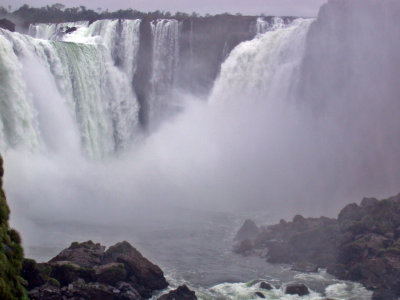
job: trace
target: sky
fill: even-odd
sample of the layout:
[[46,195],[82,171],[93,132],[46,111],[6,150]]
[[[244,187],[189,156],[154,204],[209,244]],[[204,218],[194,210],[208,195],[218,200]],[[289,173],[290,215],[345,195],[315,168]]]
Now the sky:
[[182,11],[190,13],[194,11],[203,14],[209,13],[213,14],[226,12],[233,13],[239,13],[251,15],[258,15],[263,13],[267,15],[291,15],[311,17],[317,15],[319,7],[328,0],[0,0],[0,5],[6,7],[10,5],[14,8],[18,7],[26,3],[31,6],[43,6],[55,3],[62,3],[68,6],[79,6],[83,5],[89,8],[95,9],[100,8],[112,10],[131,8],[142,11],[152,11],[156,10],[176,12],[177,11]]

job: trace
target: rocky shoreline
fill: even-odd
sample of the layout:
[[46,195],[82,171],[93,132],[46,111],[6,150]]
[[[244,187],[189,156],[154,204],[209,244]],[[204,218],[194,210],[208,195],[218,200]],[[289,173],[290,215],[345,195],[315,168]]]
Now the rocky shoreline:
[[[27,283],[28,294],[31,300],[81,299],[122,300],[133,300],[150,299],[155,292],[168,288],[168,284],[161,269],[141,255],[139,251],[125,241],[107,248],[91,241],[81,243],[73,242],[69,248],[65,249],[47,263],[37,263],[33,260],[28,259],[24,260],[21,274]],[[158,299],[169,300],[175,294],[180,295],[179,299],[185,299],[190,300],[197,299],[194,292],[190,291],[185,285],[176,290],[162,296]]]
[[264,257],[271,263],[280,263],[291,264],[294,270],[305,272],[313,272],[320,268],[326,268],[329,273],[340,279],[358,282],[362,283],[366,288],[374,291],[373,299],[383,299],[387,300],[396,299],[400,296],[400,194],[380,201],[374,198],[364,198],[359,205],[355,203],[348,205],[341,210],[337,219],[324,217],[316,218],[305,218],[300,215],[295,216],[291,222],[281,220],[279,224],[269,226],[259,227],[251,220],[247,220],[240,229],[235,238],[237,242],[233,250],[243,255],[256,255]]

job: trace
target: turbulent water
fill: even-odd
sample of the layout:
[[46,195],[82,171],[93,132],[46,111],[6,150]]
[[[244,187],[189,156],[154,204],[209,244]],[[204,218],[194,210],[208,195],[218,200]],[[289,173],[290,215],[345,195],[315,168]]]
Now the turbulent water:
[[[268,299],[297,299],[283,294],[285,284],[292,281],[305,282],[313,292],[303,299],[370,299],[370,293],[357,284],[335,280],[324,272],[306,275],[293,272],[285,266],[271,265],[258,258],[244,258],[231,253],[233,234],[245,217],[259,217],[262,223],[271,223],[298,213],[335,215],[342,206],[363,196],[387,196],[398,192],[400,179],[398,131],[398,56],[399,42],[389,35],[396,22],[396,5],[389,9],[380,2],[352,0],[352,4],[339,0],[332,1],[321,10],[318,19],[255,18],[248,31],[255,37],[239,44],[231,51],[221,50],[220,71],[207,96],[200,99],[188,88],[183,92],[176,89],[182,82],[192,82],[194,78],[182,78],[177,69],[182,70],[182,22],[175,20],[154,20],[149,23],[148,61],[141,61],[143,20],[109,20],[56,24],[37,24],[30,27],[28,35],[0,30],[0,148],[5,157],[6,171],[5,183],[15,225],[21,231],[28,256],[46,260],[74,240],[92,239],[109,245],[123,239],[130,241],[165,270],[173,286],[185,282],[192,286],[202,299],[252,299],[258,289],[257,279],[269,280],[277,287],[271,291],[262,291]],[[138,69],[149,70],[144,99],[137,90]],[[155,130],[147,132],[141,122],[144,107]],[[196,60],[196,50],[190,42],[190,66],[202,68]],[[191,43],[196,37],[192,27],[189,36]],[[259,215],[261,211],[268,211],[268,216]],[[176,113],[177,101],[181,111]]]

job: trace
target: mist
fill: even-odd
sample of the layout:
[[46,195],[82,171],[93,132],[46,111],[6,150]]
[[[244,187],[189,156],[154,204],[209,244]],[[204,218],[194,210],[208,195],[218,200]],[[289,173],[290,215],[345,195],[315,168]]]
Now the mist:
[[[364,196],[386,197],[399,192],[400,170],[398,132],[399,125],[398,104],[400,69],[396,60],[400,47],[400,41],[391,37],[400,27],[396,14],[400,6],[390,0],[364,5],[365,1],[352,1],[351,5],[343,1],[332,1],[321,10],[317,20],[297,20],[290,26],[259,35],[255,39],[241,43],[231,52],[221,66],[221,71],[208,96],[201,96],[176,88],[171,93],[173,101],[180,104],[180,112],[170,116],[148,135],[141,136],[131,146],[115,155],[109,155],[101,160],[90,159],[83,152],[75,117],[58,108],[70,105],[61,95],[51,70],[29,59],[21,62],[27,89],[35,96],[32,100],[38,112],[37,126],[42,134],[38,142],[44,146],[32,151],[11,146],[5,153],[5,187],[12,211],[12,224],[22,232],[25,244],[34,244],[47,239],[36,227],[75,222],[94,225],[124,226],[133,230],[157,221],[162,223],[166,215],[177,221],[199,213],[224,212],[246,216],[264,211],[278,219],[301,213],[310,216],[335,216],[343,205],[361,200]],[[46,104],[53,103],[51,112]]]

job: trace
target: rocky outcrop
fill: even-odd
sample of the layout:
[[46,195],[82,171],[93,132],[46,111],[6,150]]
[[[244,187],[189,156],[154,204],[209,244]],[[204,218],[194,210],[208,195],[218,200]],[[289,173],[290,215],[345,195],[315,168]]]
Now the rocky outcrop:
[[82,243],[72,243],[70,247],[61,252],[47,263],[38,264],[32,260],[25,260],[22,275],[28,283],[29,295],[31,299],[88,299],[137,300],[150,298],[154,291],[166,288],[168,284],[164,277],[162,270],[142,256],[139,251],[126,242],[119,243],[106,250],[104,246],[89,241]]
[[197,298],[195,294],[196,293],[192,291],[185,285],[181,285],[183,286],[180,286],[176,289],[171,291],[167,294],[163,295],[162,296],[157,299],[159,300],[197,300]]
[[8,222],[10,213],[3,187],[3,177],[4,173],[3,166],[3,160],[0,156],[0,299],[27,299],[25,288],[22,285],[23,281],[20,275],[23,259],[23,250],[21,244],[21,239],[19,235],[15,230],[10,228]]
[[255,238],[258,234],[259,233],[259,229],[255,223],[254,221],[247,219],[237,233],[234,240],[241,241],[248,239],[252,239]]
[[262,228],[256,237],[239,242],[233,249],[237,252],[247,255],[257,253],[261,250],[267,250],[266,260],[273,263],[288,263],[293,265],[293,269],[304,272],[315,271],[320,267],[327,268],[328,272],[342,279],[360,282],[367,288],[375,291],[376,299],[380,299],[378,295],[393,294],[400,297],[400,195],[379,201],[374,198],[364,198],[359,205],[352,203],[343,208],[336,219],[332,219],[324,217],[316,218],[305,218],[299,215],[290,222],[282,221],[278,224]]
[[7,19],[3,18],[4,19],[0,19],[0,28],[2,28],[8,30],[12,32],[14,32],[16,28],[16,25],[14,23]]

